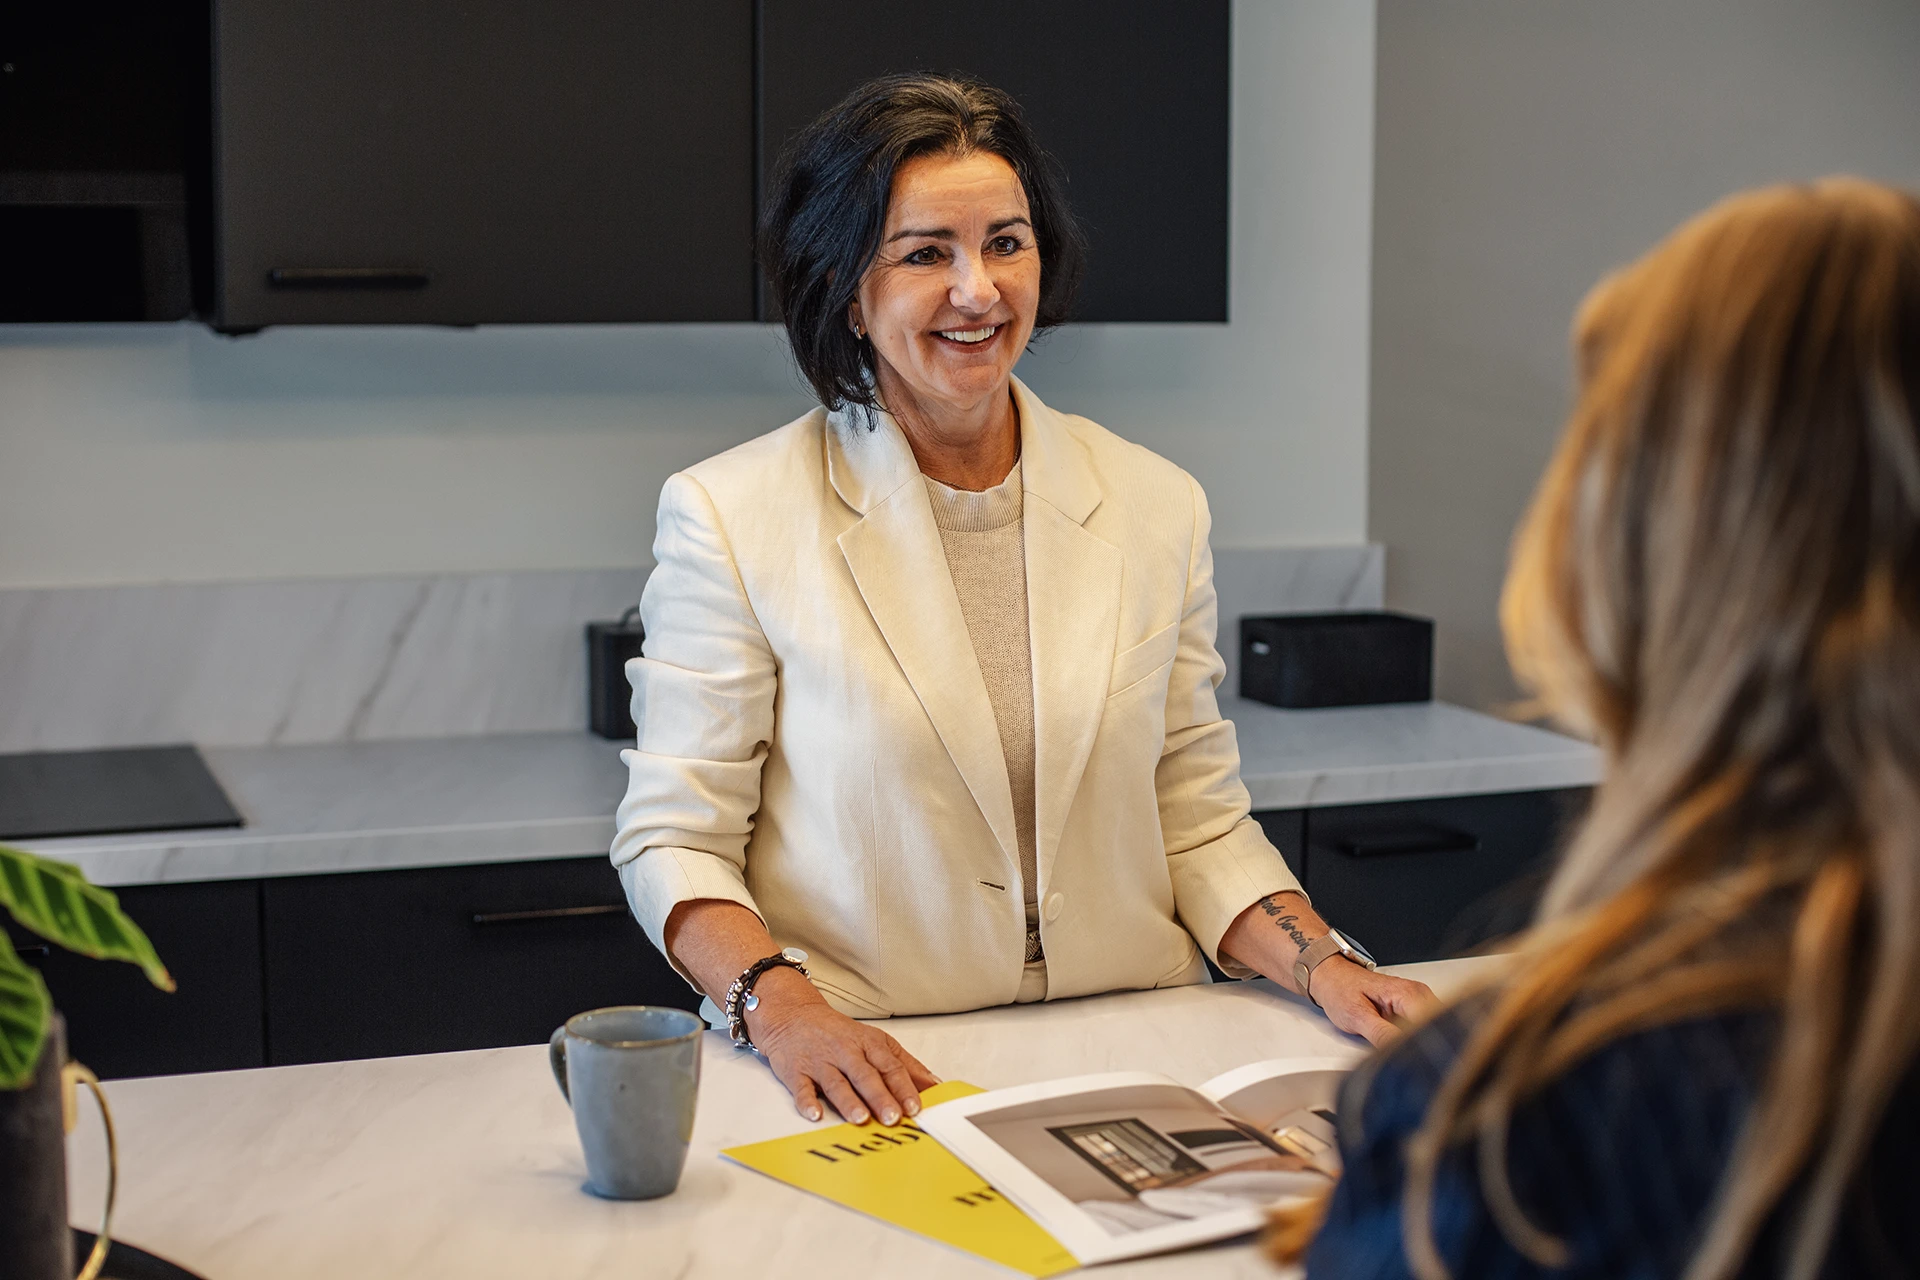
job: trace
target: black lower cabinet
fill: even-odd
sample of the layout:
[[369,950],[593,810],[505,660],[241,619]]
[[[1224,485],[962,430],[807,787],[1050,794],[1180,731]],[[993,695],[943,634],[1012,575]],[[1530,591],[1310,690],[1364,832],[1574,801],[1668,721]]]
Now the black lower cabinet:
[[1321,916],[1366,946],[1381,963],[1403,963],[1461,955],[1525,927],[1564,834],[1590,794],[1585,788],[1456,797],[1310,809],[1306,814],[1303,883]]
[[263,882],[268,1061],[275,1065],[537,1043],[574,1012],[607,1005],[648,1003],[697,1008],[698,999],[655,950],[628,911],[617,875],[603,856],[534,862],[269,879]]
[[136,966],[90,959],[65,952],[17,929],[8,930],[25,957],[40,969],[57,1007],[65,1016],[71,1055],[106,1079],[264,1066],[266,1061],[263,1037],[259,881],[248,880],[127,887],[115,890],[122,908],[145,931],[178,987],[172,994],[153,988]]

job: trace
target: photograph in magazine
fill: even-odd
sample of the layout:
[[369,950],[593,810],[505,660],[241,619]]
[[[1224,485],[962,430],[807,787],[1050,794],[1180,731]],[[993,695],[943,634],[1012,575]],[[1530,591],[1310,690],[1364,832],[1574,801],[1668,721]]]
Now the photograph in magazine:
[[1342,1070],[1273,1075],[1270,1068],[1252,1068],[1242,1082],[1223,1076],[1215,1096],[1172,1083],[1130,1083],[1021,1102],[971,1114],[970,1123],[984,1136],[1114,1237],[1269,1206],[1287,1199],[1319,1194],[1340,1174],[1332,1105]]

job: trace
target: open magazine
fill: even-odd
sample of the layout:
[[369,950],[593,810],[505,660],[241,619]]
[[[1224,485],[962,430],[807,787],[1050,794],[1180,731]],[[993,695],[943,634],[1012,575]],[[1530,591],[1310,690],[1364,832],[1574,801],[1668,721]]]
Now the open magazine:
[[1340,1172],[1333,1108],[1341,1081],[1358,1056],[1276,1059],[1236,1069],[1194,1089],[1153,1073],[1116,1073],[1085,1076],[958,1097],[923,1111],[917,1123],[1086,1265],[1225,1239],[1260,1228],[1271,1205],[1326,1192]]

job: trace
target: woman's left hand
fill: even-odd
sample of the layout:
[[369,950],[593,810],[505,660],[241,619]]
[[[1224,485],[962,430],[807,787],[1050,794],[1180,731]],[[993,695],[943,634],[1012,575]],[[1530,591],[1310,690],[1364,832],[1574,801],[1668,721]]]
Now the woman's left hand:
[[1437,998],[1425,983],[1367,969],[1337,955],[1318,964],[1310,979],[1311,997],[1324,1011],[1329,1020],[1337,1029],[1362,1036],[1377,1047],[1399,1035],[1400,1027],[1395,1023],[1423,1016],[1440,1006]]

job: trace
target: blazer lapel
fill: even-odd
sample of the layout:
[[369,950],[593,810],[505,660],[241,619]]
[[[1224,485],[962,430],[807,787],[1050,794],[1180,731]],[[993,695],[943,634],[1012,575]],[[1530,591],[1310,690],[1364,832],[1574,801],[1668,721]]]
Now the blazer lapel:
[[1103,497],[1084,449],[1058,417],[1016,380],[1014,386],[1022,421],[1025,551],[1035,695],[1037,857],[1042,885],[1048,882],[1071,805],[1086,767],[1104,710],[1115,655],[1124,563],[1121,551],[1082,527]]
[[826,425],[829,472],[834,488],[863,518],[839,536],[838,543],[868,609],[1007,858],[1017,869],[1019,856],[1010,785],[992,707],[950,575],[929,499],[903,434],[889,416],[877,413],[875,427],[869,432],[861,414],[831,414]]

